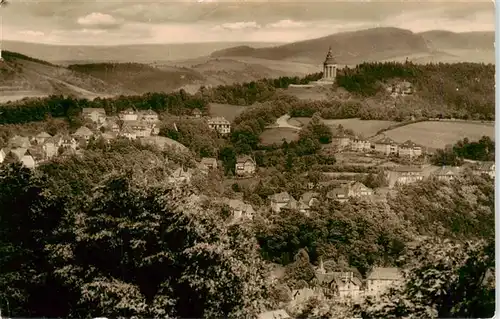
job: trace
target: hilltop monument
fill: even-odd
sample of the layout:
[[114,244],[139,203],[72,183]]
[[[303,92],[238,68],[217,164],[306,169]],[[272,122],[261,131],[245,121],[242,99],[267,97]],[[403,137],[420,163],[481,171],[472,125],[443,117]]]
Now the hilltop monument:
[[337,73],[337,64],[333,56],[332,50],[331,46],[330,46],[325,59],[323,63],[323,76],[320,80],[316,81],[312,81],[305,85],[296,85],[292,84],[288,87],[299,87],[308,88],[320,86],[334,85]]
[[337,65],[333,57],[332,52],[331,45],[324,61],[323,66],[323,78],[319,81],[324,82],[329,82],[333,84],[335,81],[336,76],[337,72]]

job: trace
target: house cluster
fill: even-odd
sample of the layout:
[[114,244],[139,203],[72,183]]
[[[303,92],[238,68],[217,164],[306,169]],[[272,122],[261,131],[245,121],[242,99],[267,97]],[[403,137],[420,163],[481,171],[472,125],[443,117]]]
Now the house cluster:
[[392,168],[386,172],[386,176],[390,189],[398,185],[406,185],[421,181],[427,178],[431,178],[440,181],[449,182],[464,175],[468,171],[475,175],[486,175],[493,179],[495,178],[495,173],[496,169],[495,162],[477,162],[473,163],[468,163],[460,167],[454,166],[443,166],[433,170],[429,171],[420,166],[404,166]]
[[101,135],[106,139],[111,139],[119,136],[134,139],[158,135],[160,128],[159,115],[151,109],[138,111],[131,108],[122,111],[116,116],[107,116],[105,110],[102,108],[83,108],[82,112],[82,116],[86,119],[97,125],[98,128],[106,132]]
[[[367,297],[375,297],[380,296],[386,292],[389,288],[402,284],[404,279],[402,272],[399,268],[387,267],[374,267],[365,279],[362,277],[356,268],[344,267],[339,268],[340,271],[330,271],[326,270],[322,260],[320,259],[319,266],[315,268],[315,273],[312,278],[305,282],[304,286],[300,289],[295,289],[291,291],[291,305],[302,304],[306,303],[310,298],[317,297],[321,298],[327,297],[338,302],[349,303],[360,303]],[[284,309],[280,309],[264,313],[258,318],[291,318]]]
[[414,92],[414,88],[413,86],[410,82],[406,81],[402,81],[400,82],[392,83],[391,85],[386,88],[386,90],[390,93],[392,97],[405,96],[412,95]]
[[46,132],[41,132],[38,134],[30,136],[22,136],[16,135],[8,140],[7,146],[0,150],[0,163],[11,160],[19,162],[28,168],[35,168],[41,163],[57,156],[78,155],[80,147],[86,142],[90,130],[86,128],[81,128],[72,134],[59,134],[52,136]]
[[389,156],[412,157],[418,157],[424,154],[423,148],[410,140],[400,144],[389,138],[385,137],[374,142],[356,137],[352,137],[344,134],[338,134],[332,138],[332,142],[339,150],[361,152],[369,153],[373,152]]
[[308,215],[312,208],[319,204],[323,200],[330,201],[345,202],[352,198],[360,198],[371,199],[373,195],[373,190],[359,182],[352,181],[348,182],[342,183],[334,188],[326,194],[326,199],[322,197],[320,193],[311,191],[306,192],[297,200],[287,192],[277,193],[269,196],[268,198],[270,202],[270,207],[272,211],[277,213],[284,209],[297,210]]

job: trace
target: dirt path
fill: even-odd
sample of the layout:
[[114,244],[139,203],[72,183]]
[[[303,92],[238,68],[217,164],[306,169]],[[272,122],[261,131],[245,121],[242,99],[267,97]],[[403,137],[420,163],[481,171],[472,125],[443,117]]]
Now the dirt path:
[[276,120],[276,123],[277,127],[282,128],[289,128],[299,130],[301,130],[301,127],[294,126],[288,123],[289,118],[290,120],[290,115],[286,114]]

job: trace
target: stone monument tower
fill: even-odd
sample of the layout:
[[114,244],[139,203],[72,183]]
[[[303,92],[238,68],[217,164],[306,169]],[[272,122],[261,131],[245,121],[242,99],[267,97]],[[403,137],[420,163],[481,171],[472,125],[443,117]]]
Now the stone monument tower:
[[337,65],[333,57],[331,47],[330,47],[325,60],[323,64],[323,77],[320,81],[327,82],[335,82],[337,71]]

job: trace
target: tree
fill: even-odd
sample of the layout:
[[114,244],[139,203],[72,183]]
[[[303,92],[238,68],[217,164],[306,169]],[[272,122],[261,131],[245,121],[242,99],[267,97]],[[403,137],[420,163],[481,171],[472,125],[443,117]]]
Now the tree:
[[414,249],[410,249],[405,257],[406,267],[404,284],[394,288],[379,299],[370,300],[362,311],[363,318],[463,318],[492,317],[495,309],[495,289],[494,284],[485,280],[490,272],[494,272],[494,239],[490,237],[487,241],[458,243],[446,240],[427,239],[418,244]]
[[50,246],[51,258],[59,278],[69,290],[77,291],[79,296],[77,304],[73,304],[71,316],[77,316],[81,310],[85,314],[111,316],[142,316],[157,317],[174,316],[208,318],[221,317],[238,318],[259,312],[261,303],[265,298],[264,266],[260,259],[250,230],[241,225],[225,226],[218,206],[210,203],[202,204],[188,187],[180,189],[164,185],[139,182],[129,174],[111,177],[97,188],[87,204],[76,210],[67,221],[66,226],[60,229],[57,243]]

